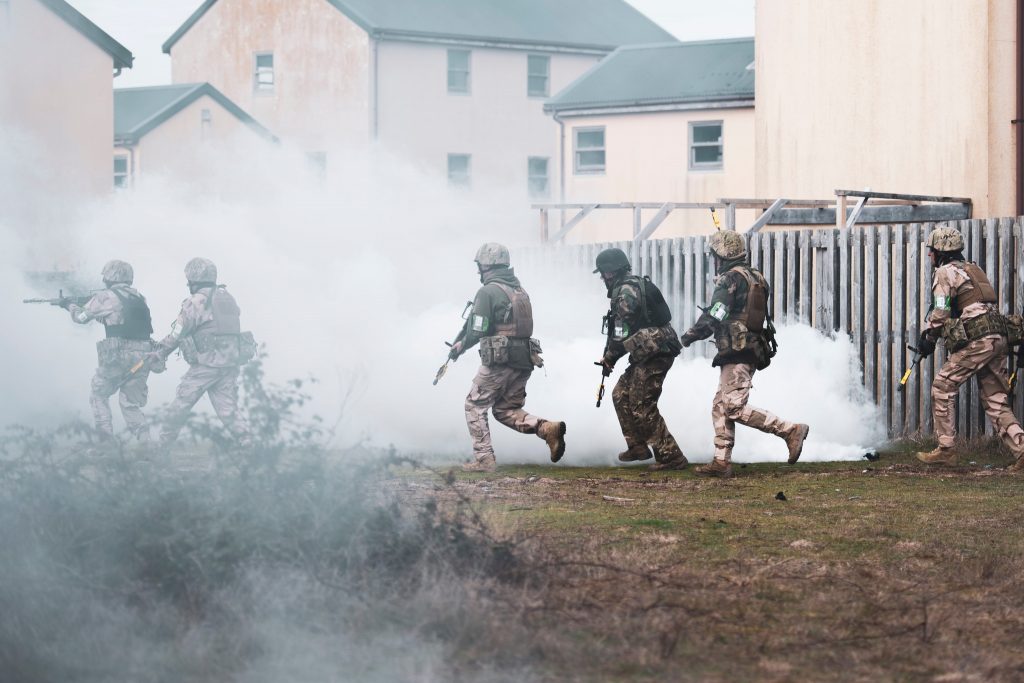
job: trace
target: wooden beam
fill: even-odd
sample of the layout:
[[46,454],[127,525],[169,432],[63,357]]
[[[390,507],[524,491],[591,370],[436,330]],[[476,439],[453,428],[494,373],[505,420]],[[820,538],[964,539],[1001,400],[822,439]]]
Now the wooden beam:
[[[937,222],[966,219],[970,214],[970,208],[961,204],[931,204],[916,206],[907,205],[887,206],[866,206],[858,220],[859,224],[874,224],[928,222]],[[837,221],[837,212],[835,208],[785,208],[777,211],[768,223],[772,225],[834,225]]]
[[965,204],[970,205],[972,202],[971,198],[922,195],[878,192],[870,191],[846,190],[838,189],[833,192],[837,196],[864,197],[882,199],[891,199]]
[[775,200],[771,206],[751,225],[749,232],[756,233],[760,231],[762,227],[772,221],[772,219],[782,208],[789,200],[780,198]]
[[636,240],[645,240],[649,238],[674,209],[675,205],[671,203],[666,203],[660,207],[658,212],[636,235]]
[[555,236],[551,240],[551,242],[559,242],[578,224],[599,206],[596,204],[591,204],[583,207],[571,220],[567,222]]
[[[846,221],[846,228],[852,228],[857,222],[857,220],[863,210],[869,199],[868,197],[864,196],[860,198]],[[845,206],[845,197],[841,197],[840,200]],[[845,215],[845,211],[844,211],[837,215],[841,216]],[[838,217],[836,222],[839,222]]]

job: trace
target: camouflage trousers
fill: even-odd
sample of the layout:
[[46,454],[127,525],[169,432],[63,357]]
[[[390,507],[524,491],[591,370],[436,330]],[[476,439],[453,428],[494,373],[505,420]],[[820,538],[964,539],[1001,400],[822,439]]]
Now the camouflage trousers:
[[240,444],[245,445],[251,441],[248,428],[238,411],[238,387],[239,367],[233,366],[219,368],[196,364],[191,366],[182,378],[177,389],[176,396],[169,407],[161,430],[160,441],[161,446],[170,445],[176,438],[192,409],[204,394],[208,395],[214,411],[228,430]]
[[468,429],[473,442],[474,457],[478,461],[494,457],[487,412],[492,411],[496,419],[502,424],[521,433],[533,435],[542,419],[528,413],[523,409],[526,398],[526,386],[533,370],[512,368],[504,365],[480,366],[465,402],[465,412]]
[[667,373],[676,359],[671,356],[657,356],[640,363],[630,364],[616,383],[612,393],[612,398],[622,433],[629,448],[647,445],[652,448],[659,462],[674,459],[681,451],[657,407]]
[[944,364],[934,378],[932,389],[934,428],[940,447],[952,447],[956,436],[954,405],[959,388],[973,376],[977,377],[981,402],[997,434],[1017,458],[1024,456],[1024,430],[1016,419],[1009,405],[1009,385],[1004,371],[1008,352],[1007,339],[1000,335],[991,335],[970,342],[966,347],[949,355]]
[[712,417],[715,434],[714,441],[715,448],[714,459],[730,462],[735,440],[735,424],[737,423],[784,438],[790,435],[796,427],[795,423],[788,422],[767,411],[747,405],[755,371],[754,365],[746,363],[722,364],[718,389],[713,400]]
[[91,383],[90,403],[94,418],[96,429],[107,436],[113,439],[112,413],[109,400],[115,393],[119,393],[119,402],[122,414],[129,430],[139,441],[148,441],[150,437],[149,428],[141,408],[145,406],[148,400],[148,381],[149,371],[144,369],[139,371],[130,379],[119,387],[121,381],[133,365],[145,355],[144,351],[125,351],[124,362],[99,365]]

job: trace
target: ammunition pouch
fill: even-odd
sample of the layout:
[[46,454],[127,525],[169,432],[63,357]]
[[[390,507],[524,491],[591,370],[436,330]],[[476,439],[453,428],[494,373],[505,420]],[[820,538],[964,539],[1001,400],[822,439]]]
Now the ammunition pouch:
[[1020,346],[1024,341],[1024,316],[1016,314],[1005,317],[1004,322],[1005,322],[1007,341],[1009,346]]
[[947,352],[951,353],[961,350],[974,340],[993,335],[1007,335],[1007,326],[1004,317],[994,312],[990,312],[969,320],[958,318],[947,320],[942,327],[942,334]]
[[179,350],[184,360],[190,365],[199,365],[198,352],[196,343],[193,336],[188,336],[181,339],[179,343]]
[[[237,359],[237,364],[242,365],[252,360],[258,351],[258,346],[251,331],[234,334],[224,334],[212,333],[195,335],[191,337],[196,355],[215,352],[221,352],[227,357]],[[186,355],[184,340],[182,346],[182,354],[188,362],[192,363]]]
[[541,355],[543,352],[539,340],[533,338],[529,338],[530,357],[532,365],[539,368],[544,366],[544,361]]
[[494,335],[481,338],[479,352],[482,365],[486,366],[505,365],[520,368],[531,368],[535,365],[532,359],[533,354],[531,340],[527,338],[512,337],[501,335]]
[[770,349],[763,332],[751,332],[743,322],[736,320],[729,320],[719,325],[716,330],[714,341],[719,354],[725,359],[741,354],[749,356],[753,354],[756,370],[762,370],[770,366],[771,358],[775,355],[774,348]]
[[116,337],[109,337],[96,343],[98,363],[102,366],[110,366],[133,362],[135,358],[148,353],[154,349],[154,344],[150,339],[139,340]]

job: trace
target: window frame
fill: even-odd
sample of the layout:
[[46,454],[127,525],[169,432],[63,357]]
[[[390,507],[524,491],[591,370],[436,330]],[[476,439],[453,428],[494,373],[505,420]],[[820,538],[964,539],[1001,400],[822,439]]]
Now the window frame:
[[[527,181],[528,196],[532,199],[546,199],[551,197],[551,179],[550,175],[551,165],[551,157],[533,156],[529,156],[527,160]],[[534,175],[532,169],[532,161],[544,161],[544,176]],[[545,186],[543,192],[535,192],[533,186],[534,180],[543,176]]]
[[[551,59],[550,55],[538,54],[527,54],[527,96],[530,98],[546,98],[550,97],[550,89]],[[544,75],[532,73],[530,69],[531,60],[537,58],[545,60],[545,71]],[[543,93],[531,92],[531,79],[544,77],[544,86]]]
[[[472,50],[465,48],[448,48],[446,51],[446,90],[449,95],[471,95],[472,91]],[[451,78],[453,72],[461,73],[465,73],[465,90],[453,89]],[[452,68],[452,57],[453,53],[464,53],[466,56],[466,65],[464,70]]]
[[[606,126],[583,126],[573,128],[573,169],[574,175],[605,175],[607,167],[607,137]],[[579,146],[579,133],[594,132],[598,131],[602,132],[602,146],[593,148],[588,147],[581,150]],[[604,155],[604,162],[599,168],[595,166],[581,166],[579,156],[581,151],[601,151]]]
[[[261,96],[270,96],[275,94],[276,90],[276,64],[273,51],[258,51],[253,53],[253,94]],[[259,81],[260,73],[259,58],[267,56],[271,57],[271,63],[269,70],[271,79],[268,87],[266,87]]]
[[[703,121],[691,121],[688,125],[688,171],[719,171],[724,170],[724,120],[705,120]],[[719,137],[717,143],[707,142],[694,142],[694,136],[695,128],[708,127],[715,125],[719,126]],[[719,147],[721,159],[717,162],[697,162],[695,158],[695,151],[698,147],[702,148]]]
[[[128,153],[117,153],[113,155],[114,166],[113,171],[113,185],[115,189],[123,189],[130,186],[132,178],[132,172],[131,155]],[[119,173],[117,167],[117,162],[122,160],[124,161],[125,169],[123,173]],[[119,184],[119,179],[123,181]]]
[[[449,188],[467,189],[471,186],[472,154],[466,153],[447,153],[447,161],[446,172]],[[452,170],[452,162],[453,158],[465,158],[465,172],[464,181],[458,181],[453,177]]]

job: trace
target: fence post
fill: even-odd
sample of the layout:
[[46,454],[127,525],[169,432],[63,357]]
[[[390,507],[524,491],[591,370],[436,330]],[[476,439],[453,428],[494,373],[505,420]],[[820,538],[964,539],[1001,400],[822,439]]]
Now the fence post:
[[[921,276],[921,237],[919,224],[908,225],[909,233],[907,238],[906,289],[907,312],[905,325],[908,339],[901,343],[901,353],[906,356],[906,343],[917,345],[920,328],[919,324],[921,300],[920,292]],[[920,380],[923,368],[918,368],[912,375],[903,391],[907,414],[904,435],[921,431],[920,416]]]

